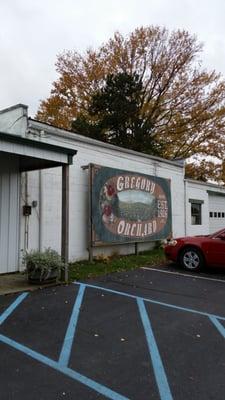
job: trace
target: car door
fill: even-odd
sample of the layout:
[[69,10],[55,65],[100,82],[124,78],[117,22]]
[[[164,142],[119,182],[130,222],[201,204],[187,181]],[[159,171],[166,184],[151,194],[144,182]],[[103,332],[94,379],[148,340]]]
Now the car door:
[[205,253],[207,261],[208,264],[218,266],[224,266],[225,268],[225,232],[222,234],[218,235],[211,238],[207,241],[205,249]]

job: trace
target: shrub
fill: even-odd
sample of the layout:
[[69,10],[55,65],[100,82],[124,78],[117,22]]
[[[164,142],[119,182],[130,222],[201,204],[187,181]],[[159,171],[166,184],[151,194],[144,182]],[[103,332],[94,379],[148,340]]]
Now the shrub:
[[24,258],[24,262],[25,262],[29,280],[36,280],[40,282],[50,279],[57,278],[61,270],[65,268],[65,264],[62,260],[60,255],[54,250],[49,247],[42,252],[34,250],[30,251],[31,252],[25,254]]

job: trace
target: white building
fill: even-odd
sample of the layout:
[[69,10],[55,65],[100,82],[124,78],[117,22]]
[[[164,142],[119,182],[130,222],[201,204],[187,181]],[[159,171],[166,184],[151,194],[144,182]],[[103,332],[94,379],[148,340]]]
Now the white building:
[[[170,161],[110,145],[39,122],[29,118],[27,114],[27,107],[23,105],[17,105],[7,109],[0,111],[0,273],[13,272],[23,268],[22,257],[24,251],[35,249],[53,248],[62,253],[65,258],[71,260],[87,259],[89,257],[88,246],[89,218],[89,178],[87,169],[82,168],[90,163],[131,172],[169,179],[171,190],[172,232],[173,236],[180,236],[192,234],[205,234],[225,226],[225,189],[217,186],[184,179],[184,167],[182,163]],[[94,253],[119,253],[126,254],[134,252],[135,244],[131,243],[94,248]],[[152,241],[138,244],[140,250],[151,247]]]
[[212,233],[225,227],[225,187],[213,184],[191,180],[184,180],[185,204],[185,236],[190,235],[196,235]]

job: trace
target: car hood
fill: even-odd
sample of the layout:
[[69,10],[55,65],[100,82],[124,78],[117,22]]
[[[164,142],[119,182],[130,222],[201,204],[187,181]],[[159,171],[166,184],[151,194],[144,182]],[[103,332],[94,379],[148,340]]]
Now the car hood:
[[196,235],[194,236],[188,236],[176,238],[174,238],[174,240],[181,241],[199,241],[203,240],[211,235]]

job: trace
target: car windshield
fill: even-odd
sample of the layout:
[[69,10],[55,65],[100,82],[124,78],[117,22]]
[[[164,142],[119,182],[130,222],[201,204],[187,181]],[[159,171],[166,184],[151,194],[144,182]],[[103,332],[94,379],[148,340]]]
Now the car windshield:
[[224,233],[225,235],[225,228],[222,229],[218,230],[220,231],[213,232],[215,233],[209,235],[209,237],[212,237],[210,238],[215,237],[221,234],[222,233]]

